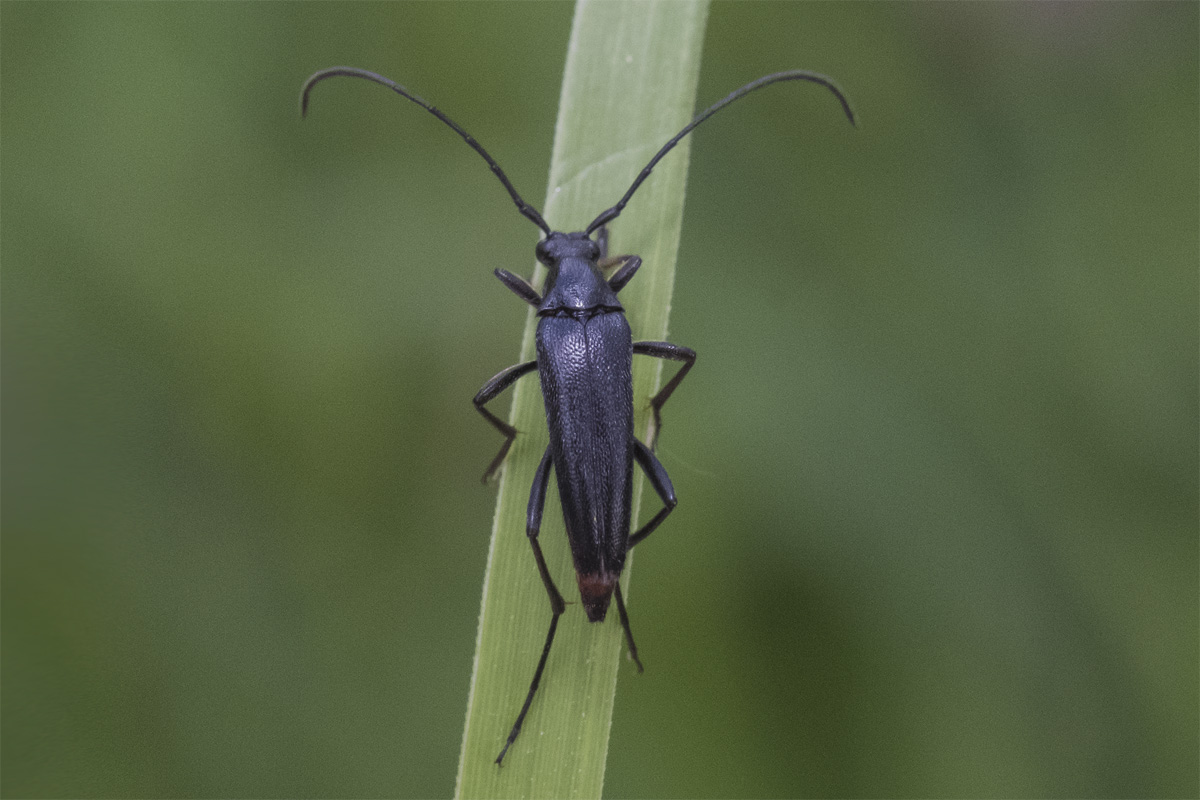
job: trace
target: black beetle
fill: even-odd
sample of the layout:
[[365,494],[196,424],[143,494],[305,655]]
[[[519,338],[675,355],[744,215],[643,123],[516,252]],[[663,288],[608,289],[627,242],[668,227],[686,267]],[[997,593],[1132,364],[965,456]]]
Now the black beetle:
[[[619,202],[603,212],[581,232],[553,232],[536,209],[522,199],[498,164],[471,135],[433,106],[399,84],[375,73],[351,67],[334,67],[312,74],[301,90],[301,115],[306,114],[310,91],[318,82],[335,76],[355,77],[381,84],[430,112],[453,130],[486,161],[522,213],[547,235],[537,243],[535,256],[548,270],[544,296],[524,279],[502,268],[494,273],[510,290],[537,309],[536,360],[507,368],[488,381],[473,399],[477,410],[507,438],[484,475],[485,483],[501,465],[518,431],[491,413],[484,405],[536,368],[541,381],[550,441],[535,474],[527,511],[527,534],[553,613],[543,650],[524,704],[496,761],[498,765],[518,735],[539,684],[565,603],[550,575],[537,539],[551,466],[556,473],[564,518],[584,608],[590,622],[603,622],[613,595],[631,656],[642,672],[618,582],[628,550],[654,531],[677,504],[672,482],[653,452],[661,426],[660,409],[696,361],[694,350],[666,342],[634,342],[617,294],[637,272],[642,260],[633,254],[608,258],[606,227],[620,213],[655,166],[686,134],[725,106],[759,88],[779,81],[802,80],[822,85],[835,95],[852,125],[855,119],[845,96],[827,76],[800,70],[770,74],[739,88],[697,116],[662,147],[639,174]],[[632,355],[639,354],[683,362],[681,369],[650,401],[655,425],[650,447],[633,436]],[[639,530],[630,533],[633,465],[637,461],[665,506]],[[607,280],[601,270],[621,265]]]

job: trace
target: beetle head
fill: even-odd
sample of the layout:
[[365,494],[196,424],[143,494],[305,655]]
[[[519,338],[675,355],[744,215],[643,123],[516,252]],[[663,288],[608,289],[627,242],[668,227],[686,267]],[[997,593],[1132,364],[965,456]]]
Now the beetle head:
[[584,232],[574,232],[570,233],[552,232],[546,238],[539,241],[534,252],[538,261],[549,268],[555,268],[562,259],[572,257],[594,262],[599,258],[600,252],[598,244],[594,241]]

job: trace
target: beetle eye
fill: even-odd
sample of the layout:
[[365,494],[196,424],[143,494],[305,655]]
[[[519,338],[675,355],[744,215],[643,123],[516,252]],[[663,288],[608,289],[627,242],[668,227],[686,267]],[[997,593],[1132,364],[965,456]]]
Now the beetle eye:
[[542,240],[538,245],[535,251],[535,254],[540,263],[548,267],[552,267],[558,260],[546,244],[547,240]]

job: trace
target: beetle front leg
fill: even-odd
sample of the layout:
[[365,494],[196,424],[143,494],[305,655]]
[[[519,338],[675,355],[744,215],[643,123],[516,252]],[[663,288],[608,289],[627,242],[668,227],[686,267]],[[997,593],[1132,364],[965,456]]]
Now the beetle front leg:
[[629,537],[627,546],[631,548],[644,539],[658,527],[677,505],[677,499],[670,479],[665,469],[650,449],[639,440],[634,439],[634,457],[649,479],[651,484],[665,505],[653,518]]
[[684,362],[683,366],[661,390],[651,399],[650,404],[653,411],[654,429],[650,444],[651,450],[655,449],[662,425],[660,411],[662,406],[671,395],[695,363],[696,357],[695,350],[666,342],[653,342],[645,341],[633,343],[633,352],[659,358]]
[[622,266],[608,279],[608,283],[613,292],[618,292],[631,280],[642,264],[642,259],[635,255],[625,255],[606,259],[600,263],[602,268],[606,268],[606,262],[611,262],[608,266],[623,262]]
[[597,244],[599,249],[598,268],[602,270],[607,270],[620,264],[621,268],[608,279],[609,286],[615,292],[619,292],[632,278],[642,264],[642,260],[639,256],[631,255],[608,256],[608,242],[609,236],[607,226],[602,226],[597,233]]
[[551,463],[548,447],[538,467],[533,481],[527,513],[527,536],[532,548],[541,577],[548,594],[552,611],[552,618],[543,649],[526,699],[506,742],[495,763],[500,765],[504,756],[519,734],[541,679],[555,634],[559,618],[565,610],[565,602],[550,576],[538,539]]
[[507,287],[525,301],[536,308],[542,303],[542,297],[538,292],[529,282],[507,270],[499,268],[493,271],[497,278]]
[[501,420],[483,406],[489,402],[522,377],[537,367],[537,361],[530,361],[510,367],[497,374],[484,385],[473,399],[474,407],[498,430],[504,434],[506,438],[499,451],[483,475],[482,481],[486,484],[502,463],[517,433],[517,429]]
[[606,260],[608,255],[609,231],[606,223],[600,227],[596,235],[596,240],[599,250],[599,259],[602,261]]

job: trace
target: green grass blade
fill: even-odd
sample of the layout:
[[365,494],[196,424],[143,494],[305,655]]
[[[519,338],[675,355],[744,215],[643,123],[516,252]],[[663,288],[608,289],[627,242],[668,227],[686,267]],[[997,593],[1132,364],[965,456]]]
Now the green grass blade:
[[[541,686],[518,739],[500,769],[493,763],[522,704],[552,615],[523,527],[532,477],[547,440],[544,412],[536,378],[527,378],[515,387],[511,421],[520,430],[501,478],[484,587],[479,631],[456,792],[458,798],[599,797],[602,789],[618,667],[622,660],[622,632],[614,609],[604,624],[589,625],[581,608],[553,480],[540,538],[553,577],[568,602]],[[578,3],[569,45],[544,216],[556,230],[579,230],[618,199],[660,146],[692,118],[707,2],[584,2]],[[646,262],[621,296],[636,339],[665,339],[682,214],[688,152],[686,140],[658,166],[611,229],[611,252],[640,254]],[[634,363],[635,426],[643,438],[648,426],[648,399],[659,382],[661,361],[639,358]],[[533,314],[525,329],[520,360],[533,359]],[[635,482],[634,514],[641,499],[643,480]],[[534,283],[540,285],[545,273],[539,266]],[[630,603],[636,633],[637,606]],[[629,565],[621,584],[628,588]]]

